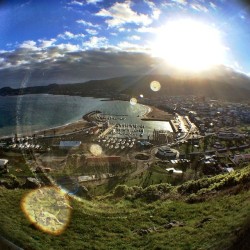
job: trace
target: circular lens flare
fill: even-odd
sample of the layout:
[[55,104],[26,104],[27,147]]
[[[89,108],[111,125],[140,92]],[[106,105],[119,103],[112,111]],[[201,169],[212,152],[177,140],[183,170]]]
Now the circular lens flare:
[[102,147],[100,145],[96,144],[93,144],[90,146],[90,150],[91,154],[95,155],[93,156],[98,156],[102,154]]
[[69,203],[68,196],[62,191],[58,188],[54,187],[44,187],[32,191],[25,196],[22,201],[21,206],[22,210],[28,219],[34,226],[40,230],[50,234],[57,235],[61,234],[66,228],[70,220],[71,210],[72,209]]
[[137,99],[135,98],[131,98],[130,101],[131,106],[132,105],[136,105],[137,103]]
[[161,88],[161,84],[157,81],[153,81],[150,83],[150,87],[152,91],[156,92],[160,90]]

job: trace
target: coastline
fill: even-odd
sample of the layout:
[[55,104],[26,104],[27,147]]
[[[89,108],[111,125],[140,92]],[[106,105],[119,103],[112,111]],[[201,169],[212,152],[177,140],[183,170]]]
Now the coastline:
[[152,106],[144,105],[148,107],[149,107],[150,110],[146,114],[141,117],[141,120],[146,121],[167,121],[169,122],[173,117],[173,115],[156,107]]
[[[86,119],[82,118],[84,119],[79,119],[71,122],[53,127],[31,131],[29,131],[22,133],[17,133],[18,137],[31,137],[29,136],[45,137],[62,136],[70,133],[79,132],[90,127],[91,127],[89,123]],[[172,117],[172,115],[168,113],[153,106],[148,105],[144,104],[138,103],[139,104],[145,107],[146,107],[146,111],[144,114],[140,115],[140,119],[144,121],[170,121]],[[0,136],[0,139],[6,140],[11,138],[15,135],[13,134],[9,134],[11,135],[6,135]],[[104,100],[107,101],[122,101],[120,100]],[[88,113],[87,114],[83,114],[83,117],[87,115]]]
[[[80,119],[80,120],[73,121],[62,125],[60,125],[53,127],[37,130],[24,133],[17,133],[17,135],[19,138],[24,137],[31,137],[34,135],[38,137],[45,136],[56,136],[63,135],[69,133],[80,131],[89,127],[89,123],[85,120],[84,119]],[[0,139],[5,140],[7,140],[12,138],[16,135],[15,134],[12,134],[8,135],[0,136]]]

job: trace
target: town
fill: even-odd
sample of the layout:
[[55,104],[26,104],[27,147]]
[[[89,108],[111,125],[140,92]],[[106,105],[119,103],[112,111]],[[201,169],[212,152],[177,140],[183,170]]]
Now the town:
[[[84,115],[83,120],[75,123],[25,136],[16,135],[10,138],[2,138],[0,142],[0,166],[1,176],[0,184],[9,188],[20,186],[25,187],[38,187],[42,185],[56,184],[72,193],[94,195],[102,194],[111,190],[114,186],[120,184],[144,186],[166,182],[175,185],[180,184],[186,181],[219,174],[231,172],[244,166],[250,161],[250,106],[246,104],[210,100],[204,97],[191,96],[163,97],[159,99],[138,98],[138,102],[151,107],[151,111],[145,118],[137,117],[140,123],[129,123],[126,116],[118,115],[104,114],[97,110]],[[155,128],[151,131],[147,131],[147,123],[151,121],[158,121],[169,122],[172,131]],[[117,98],[125,100],[129,98],[123,95]],[[24,161],[20,161],[21,155],[25,156]]]

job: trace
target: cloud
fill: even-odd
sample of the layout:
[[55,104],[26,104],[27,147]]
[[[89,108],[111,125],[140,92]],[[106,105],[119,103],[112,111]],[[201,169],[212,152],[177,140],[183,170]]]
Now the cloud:
[[159,28],[149,27],[141,27],[137,29],[138,32],[143,33],[156,33],[158,29]]
[[207,7],[206,7],[203,5],[197,3],[193,3],[192,5],[191,3],[191,8],[199,12],[202,12],[207,13],[208,11]]
[[177,4],[186,5],[187,5],[187,0],[170,0],[173,2]]
[[82,19],[77,20],[76,22],[85,26],[94,27],[95,28],[99,28],[99,25],[98,24],[94,24],[90,22],[88,22]]
[[[19,64],[16,62],[17,67],[1,68],[0,71],[0,86],[20,87],[22,81],[28,73],[30,73],[30,77],[27,82],[27,86],[44,85],[52,83],[65,83],[82,82],[93,79],[100,79],[128,75],[136,75],[145,74],[152,70],[152,65],[160,64],[146,53],[132,52],[126,52],[111,48],[107,49],[99,49],[83,51],[66,51],[66,45],[51,47],[45,51],[29,51],[22,52],[18,51],[12,52],[7,56],[12,57],[12,63],[16,60],[20,60],[21,57],[24,62]],[[4,56],[4,61],[9,60],[8,59],[6,54],[4,55],[0,55],[0,57]],[[43,58],[43,60],[38,61],[38,58]],[[0,64],[4,62],[0,60]],[[30,54],[27,57],[27,52]]]
[[83,6],[84,4],[84,3],[80,1],[75,0],[73,1],[72,1],[68,4],[73,5]]
[[43,48],[47,48],[53,45],[56,41],[57,40],[53,38],[53,39],[48,40],[44,40],[40,39],[38,40],[40,43],[40,47]]
[[128,0],[123,3],[115,2],[110,8],[106,9],[102,9],[95,15],[104,17],[108,17],[110,18],[105,21],[107,23],[109,27],[119,27],[127,23],[133,23],[138,25],[141,24],[145,26],[146,26],[152,23],[152,22],[151,18],[147,15],[138,13],[132,10],[130,6],[131,6],[131,2],[132,1]]
[[127,39],[132,40],[141,40],[141,37],[136,35],[132,35],[134,36],[131,36]]
[[89,4],[96,4],[103,1],[104,0],[86,0],[86,3]]
[[124,41],[125,42],[121,42],[118,44],[118,48],[122,50],[122,51],[131,52],[148,52],[151,50],[148,47],[139,45],[137,44],[135,44]]
[[97,35],[98,33],[96,30],[92,29],[87,29],[85,30],[88,34],[93,35]]
[[58,37],[64,39],[73,39],[84,38],[85,36],[85,35],[81,33],[79,34],[74,34],[68,31],[66,31],[62,34],[59,34]]
[[26,40],[28,41],[24,41],[22,44],[21,43],[19,47],[25,49],[36,50],[39,48],[36,46],[36,42],[32,40]]
[[68,43],[66,44],[61,44],[57,45],[57,49],[58,47],[59,49],[64,51],[65,52],[71,52],[80,50],[80,46],[78,45],[76,45]]
[[155,20],[159,19],[160,13],[161,15],[161,11],[160,9],[156,7],[155,3],[152,2],[148,0],[144,0],[144,1],[149,7],[152,11],[151,17],[154,19],[157,19]]
[[214,2],[209,2],[210,7],[214,9],[215,11],[217,8],[216,4],[212,3]]
[[100,37],[94,36],[92,37],[87,41],[83,43],[83,45],[84,47],[89,49],[90,48],[98,48],[107,47],[108,45],[108,39],[105,37]]

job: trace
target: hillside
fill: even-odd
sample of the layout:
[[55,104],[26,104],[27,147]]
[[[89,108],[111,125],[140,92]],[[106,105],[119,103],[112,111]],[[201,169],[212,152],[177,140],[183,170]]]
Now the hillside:
[[137,187],[129,188],[123,185],[117,187],[110,195],[94,198],[89,201],[70,198],[70,203],[73,208],[70,222],[65,232],[57,236],[53,236],[38,230],[26,219],[20,208],[20,202],[23,196],[30,191],[22,189],[9,190],[1,187],[1,195],[4,199],[0,206],[0,220],[1,226],[0,233],[9,240],[26,249],[146,249],[243,249],[247,249],[247,242],[249,231],[250,208],[249,203],[250,192],[249,188],[250,174],[250,165],[233,173],[188,182],[176,187],[172,187],[168,184],[153,185],[143,189]]
[[[133,76],[120,77],[102,80],[94,80],[82,83],[66,84],[61,85],[55,84],[51,84],[47,86],[28,87],[21,89],[14,89],[7,87],[0,89],[0,95],[38,94],[41,93],[45,93],[57,95],[57,94],[99,97],[115,97],[122,93],[131,96],[137,96],[141,94],[145,97],[156,98],[160,96],[199,95],[209,97],[214,99],[218,99],[238,101],[248,101],[250,94],[250,79],[247,77],[235,72],[229,71],[223,71],[224,73],[220,71],[215,71],[214,74],[209,75],[208,72],[202,76],[201,75],[180,77],[176,77],[165,75],[155,75]],[[161,82],[161,90],[153,93],[149,86],[150,82],[155,80]]]

